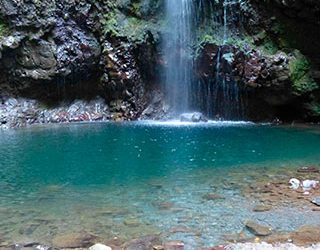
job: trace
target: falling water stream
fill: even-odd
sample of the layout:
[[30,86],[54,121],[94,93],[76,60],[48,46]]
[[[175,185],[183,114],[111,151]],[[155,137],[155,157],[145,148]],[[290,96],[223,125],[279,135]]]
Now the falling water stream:
[[[189,0],[166,0],[166,18],[169,30],[164,36],[163,50],[166,63],[166,68],[164,74],[164,89],[167,97],[167,101],[175,115],[185,112],[199,111],[211,118],[219,118],[235,120],[239,119],[243,119],[243,108],[240,88],[237,82],[233,80],[231,71],[226,72],[225,66],[227,63],[232,64],[233,54],[225,49],[229,36],[228,26],[234,14],[231,10],[232,6],[238,3],[238,1],[221,1],[214,6],[213,2],[209,7],[204,1],[196,2]],[[215,75],[209,82],[200,79],[196,79],[194,67],[192,58],[194,53],[193,46],[197,31],[200,25],[199,19],[205,18],[209,25],[213,24],[218,12],[221,17],[220,26],[222,27],[216,31],[215,37],[221,36],[223,42],[219,47],[213,63]]]
[[193,13],[191,0],[177,0],[179,1],[166,0],[166,18],[169,26],[170,32],[164,36],[164,47],[165,59],[167,63],[164,80],[165,90],[167,94],[168,101],[172,108],[174,113],[178,114],[189,110],[190,100],[190,87],[192,80],[192,62],[190,54],[192,39],[192,25],[191,18]]

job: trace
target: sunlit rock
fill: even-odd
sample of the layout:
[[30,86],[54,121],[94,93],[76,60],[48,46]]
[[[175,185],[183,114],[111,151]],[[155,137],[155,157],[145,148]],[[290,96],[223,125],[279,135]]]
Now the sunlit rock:
[[112,248],[108,246],[98,243],[94,245],[90,247],[89,246],[89,250],[112,250]]
[[302,188],[305,190],[309,190],[317,187],[317,186],[319,182],[320,181],[312,180],[304,180],[302,183]]
[[289,180],[289,182],[291,185],[290,189],[291,188],[295,190],[298,189],[300,185],[300,181],[298,179],[294,178],[293,178]]

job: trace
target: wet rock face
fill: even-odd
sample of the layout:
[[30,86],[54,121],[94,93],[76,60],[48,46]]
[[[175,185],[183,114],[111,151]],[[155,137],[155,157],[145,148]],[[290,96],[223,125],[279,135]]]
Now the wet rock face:
[[100,45],[99,43],[92,33],[86,31],[81,29],[74,21],[65,21],[61,18],[59,18],[55,27],[52,32],[53,38],[57,47],[56,49],[57,67],[57,72],[59,75],[66,76],[73,74],[79,77],[78,73],[86,74],[90,73],[90,69],[92,72],[97,66],[101,51]]
[[91,34],[81,29],[72,21],[66,22],[62,19],[58,19],[55,28],[52,29],[47,38],[32,40],[28,40],[24,39],[17,47],[17,49],[3,52],[3,58],[4,66],[11,74],[12,81],[17,82],[21,81],[21,78],[29,78],[29,81],[33,81],[50,80],[61,77],[65,77],[81,78],[95,71],[98,64],[101,50],[97,39]]
[[88,9],[78,9],[79,5],[88,7],[85,3],[81,4],[61,1],[34,1],[24,2],[12,0],[3,0],[0,11],[1,15],[7,22],[10,35],[0,41],[2,53],[1,67],[9,75],[9,84],[19,86],[19,89],[29,89],[32,91],[33,87],[45,83],[55,82],[62,78],[64,83],[76,83],[93,76],[97,72],[101,51],[101,47],[90,26],[81,21],[81,16],[86,15],[89,23],[90,16],[88,11],[92,9],[91,3]]
[[[280,51],[274,54],[267,54],[249,46],[239,47],[231,45],[223,45],[219,46],[212,43],[203,44],[196,61],[196,73],[198,78],[210,84],[211,80],[217,78],[217,69],[220,76],[222,75],[224,79],[235,81],[245,93],[247,118],[255,120],[271,119],[278,115],[278,110],[282,107],[288,107],[293,102],[303,107],[303,99],[299,99],[301,96],[306,94],[309,90],[304,89],[301,93],[292,79],[293,71],[291,66],[297,62],[296,51],[287,53]],[[300,110],[296,115],[304,111]]]
[[[150,97],[145,91],[146,87],[144,83],[155,79],[156,42],[151,31],[140,35],[146,39],[139,41],[132,41],[124,35],[114,34],[106,30],[107,23],[113,21],[113,13],[120,10],[114,8],[122,8],[123,13],[133,16],[131,9],[132,3],[127,1],[120,2],[116,5],[111,1],[100,2],[91,0],[79,1],[66,0],[52,1],[30,1],[2,0],[0,10],[0,25],[2,19],[5,20],[9,30],[9,34],[0,39],[0,68],[7,78],[0,79],[0,95],[5,95],[21,96],[38,99],[50,99],[49,101],[80,98],[93,98],[98,95],[103,97],[109,102],[119,101],[123,103],[121,117],[125,119],[136,119],[141,113]],[[140,5],[142,13],[153,13],[154,9],[145,9],[152,5],[145,3]],[[127,10],[122,6],[129,6]],[[154,1],[158,7],[159,2]]]
[[[61,89],[68,88],[68,93],[59,99],[82,98],[91,89],[91,96],[101,95],[109,102],[122,103],[119,113],[122,119],[136,119],[141,117],[150,119],[163,118],[169,109],[165,104],[159,87],[150,86],[159,81],[159,69],[163,63],[158,49],[159,45],[160,23],[153,23],[152,19],[160,20],[164,2],[157,0],[143,1],[121,0],[116,3],[110,0],[104,1],[85,0],[81,1],[68,0],[48,1],[35,1],[1,0],[0,13],[0,25],[5,21],[10,32],[0,40],[0,70],[4,73],[0,80],[0,94],[12,91],[16,97],[23,95],[32,98],[52,98],[62,92],[53,89],[58,85]],[[241,3],[237,9],[241,16],[241,28],[237,29],[233,26],[239,26],[239,16],[228,15],[228,32],[243,35],[253,39],[253,47],[241,44],[218,45],[213,42],[204,43],[196,59],[196,78],[206,81],[216,78],[218,50],[221,50],[219,72],[225,77],[227,82],[231,79],[238,82],[241,88],[248,90],[248,119],[259,120],[271,119],[278,116],[282,109],[290,109],[302,119],[305,112],[305,101],[316,105],[312,107],[316,111],[320,100],[319,94],[310,93],[295,95],[290,76],[290,63],[292,50],[287,50],[286,45],[280,46],[283,33],[277,22],[278,14],[297,23],[312,35],[306,37],[306,48],[302,48],[317,64],[317,59],[312,55],[320,51],[318,42],[313,39],[319,32],[314,34],[308,30],[316,30],[319,24],[319,2],[313,0],[293,1],[261,1],[253,0]],[[273,45],[273,40],[277,40],[276,48],[285,52],[264,53],[256,48],[261,45]],[[320,81],[320,72],[315,68],[311,74]],[[122,31],[127,24],[130,30]],[[81,87],[85,82],[87,86],[85,90]],[[219,18],[224,18],[221,11]],[[309,78],[301,77],[300,81]],[[268,7],[275,11],[269,11]],[[132,29],[138,31],[132,33]],[[83,96],[79,97],[81,91]]]

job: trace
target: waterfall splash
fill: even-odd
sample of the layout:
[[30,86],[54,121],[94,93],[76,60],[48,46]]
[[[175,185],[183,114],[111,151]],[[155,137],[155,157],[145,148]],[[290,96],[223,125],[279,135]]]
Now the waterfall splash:
[[[202,0],[197,1],[189,0],[165,0],[166,6],[166,18],[168,29],[164,36],[163,48],[166,65],[163,80],[167,101],[171,108],[174,115],[176,115],[186,112],[198,111],[203,113],[208,117],[212,118],[233,119],[243,119],[243,108],[241,95],[241,91],[238,84],[232,77],[232,70],[233,54],[230,46],[226,45],[229,38],[229,26],[231,26],[234,18],[232,9],[234,5],[240,2],[236,0],[221,0],[217,2]],[[194,53],[193,47],[198,36],[200,28],[215,26],[212,36],[218,41],[220,36],[221,42],[217,42],[218,49],[213,61],[215,75],[210,78],[202,79],[196,75],[192,58]]]
[[190,107],[190,89],[192,81],[192,70],[193,66],[191,54],[192,52],[191,46],[192,42],[192,21],[193,7],[192,0],[166,0],[166,19],[168,23],[169,31],[164,37],[164,42],[163,46],[166,65],[164,80],[165,89],[167,100],[173,111],[176,114],[189,111]]

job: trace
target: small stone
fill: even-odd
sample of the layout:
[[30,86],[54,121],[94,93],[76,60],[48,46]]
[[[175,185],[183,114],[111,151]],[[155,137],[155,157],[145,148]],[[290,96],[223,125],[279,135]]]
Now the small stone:
[[162,202],[158,203],[154,203],[152,204],[160,210],[168,210],[173,208],[174,206],[175,205],[171,202]]
[[214,193],[210,193],[203,195],[203,196],[202,198],[206,200],[220,200],[225,199],[224,197],[218,194]]
[[138,227],[141,223],[136,219],[134,218],[130,219],[131,218],[124,220],[124,224],[127,226],[132,227]]
[[320,171],[318,168],[312,166],[308,166],[306,167],[302,167],[297,170],[297,172],[304,173],[319,173]]
[[184,248],[184,242],[182,241],[176,240],[172,240],[174,241],[169,241],[164,244],[164,250],[183,250]]
[[267,236],[271,234],[272,232],[272,228],[265,226],[259,224],[253,221],[247,221],[245,225],[247,229],[255,235],[258,236]]
[[49,250],[52,248],[48,246],[37,245],[39,246],[36,246],[34,250]]
[[271,206],[265,205],[258,205],[254,207],[253,210],[255,212],[264,212],[269,211],[271,210]]
[[22,244],[24,245],[22,246],[27,247],[32,247],[37,246],[35,247],[36,249],[37,250],[45,250],[46,248],[46,246],[39,245],[41,244],[38,242],[27,242]]
[[112,250],[112,248],[108,246],[98,243],[94,245],[89,248],[89,250]]
[[153,245],[153,250],[164,250],[164,246],[160,245],[155,245],[154,247]]
[[160,244],[160,241],[159,236],[155,235],[149,235],[147,236],[141,237],[137,239],[134,239],[124,244],[123,249],[124,250],[147,250],[152,249],[154,245],[156,245]]
[[317,197],[313,199],[312,202],[314,204],[318,206],[320,206],[320,197]]
[[170,229],[170,233],[189,233],[193,231],[189,228],[185,226],[181,225],[182,226],[177,226]]

